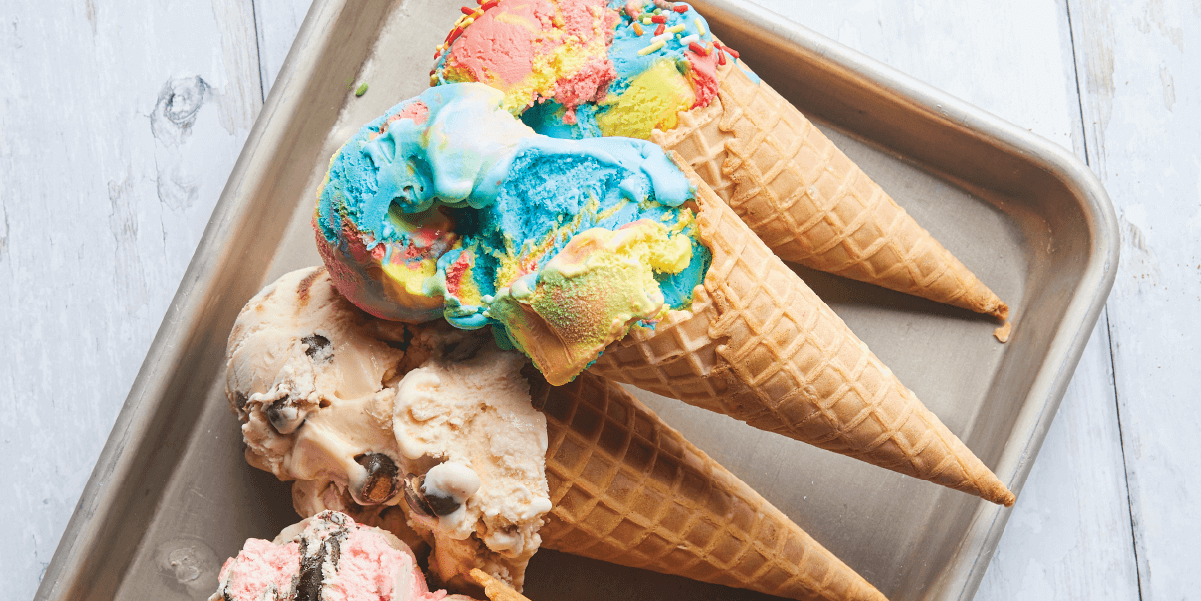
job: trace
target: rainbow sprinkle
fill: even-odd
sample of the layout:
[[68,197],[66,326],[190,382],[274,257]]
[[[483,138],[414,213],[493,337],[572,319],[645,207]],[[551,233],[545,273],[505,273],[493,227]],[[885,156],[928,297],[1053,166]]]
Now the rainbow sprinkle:
[[643,48],[636,53],[640,56],[644,56],[651,53],[659,50],[664,47],[665,41],[661,39],[653,42],[649,45]]

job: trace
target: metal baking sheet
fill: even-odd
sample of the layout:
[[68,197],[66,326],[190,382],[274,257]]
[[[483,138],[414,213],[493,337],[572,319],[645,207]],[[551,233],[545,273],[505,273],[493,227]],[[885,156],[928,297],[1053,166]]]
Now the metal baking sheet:
[[[288,487],[243,462],[238,423],[227,408],[222,389],[224,342],[239,308],[262,286],[289,270],[319,262],[309,225],[315,190],[333,151],[362,124],[425,87],[433,48],[460,13],[446,0],[375,2],[316,0],[242,152],[195,255],[38,591],[36,599],[204,599],[215,587],[216,569],[250,537],[270,538],[294,520]],[[1015,491],[1019,493],[1114,279],[1118,236],[1112,207],[1096,178],[1069,152],[763,10],[726,0],[696,1],[717,33],[765,79],[813,119],[903,206],[1012,306],[1015,319],[1011,341],[1003,346],[990,336],[995,323],[966,312],[799,268],[799,272],[893,370]],[[670,400],[640,394],[662,416],[757,489],[895,601],[971,599],[984,573],[1010,512],[969,496],[841,457]],[[544,551],[530,565],[527,592],[532,599],[751,599],[763,596]],[[360,98],[347,88],[350,81],[368,81],[371,90]]]

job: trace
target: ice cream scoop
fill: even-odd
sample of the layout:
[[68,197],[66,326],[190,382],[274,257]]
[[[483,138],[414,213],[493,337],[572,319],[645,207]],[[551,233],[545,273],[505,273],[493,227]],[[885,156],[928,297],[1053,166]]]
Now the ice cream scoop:
[[447,595],[446,591],[430,591],[410,549],[393,535],[383,530],[360,525],[347,515],[332,511],[325,511],[287,528],[273,541],[251,538],[237,555],[227,560],[219,572],[219,587],[208,601],[262,601],[266,599],[289,599],[312,601],[350,601],[354,600],[405,601],[471,600],[463,595]]
[[657,145],[641,140],[617,138],[562,140],[538,135],[503,109],[503,94],[479,83],[436,87],[398,105],[359,131],[333,158],[313,218],[319,250],[340,292],[375,316],[417,323],[442,316],[458,328],[475,329],[491,324],[503,343],[526,352],[553,383],[567,382],[597,358],[607,344],[622,337],[633,324],[653,322],[670,309],[687,309],[708,265],[709,250],[695,239],[690,183]]
[[537,130],[558,137],[623,136],[648,139],[653,129],[669,130],[677,125],[679,113],[709,105],[719,89],[714,69],[724,58],[701,17],[686,4],[592,0],[488,1],[461,20],[438,51],[437,65],[431,76],[432,84],[478,81],[505,91],[504,105]]
[[541,134],[569,138],[618,135],[647,139],[681,154],[780,258],[813,268],[1006,319],[1008,307],[791,104],[738,60],[738,53],[715,38],[704,18],[688,3],[640,0],[499,0],[468,9],[438,49],[430,85],[469,81],[483,82],[505,92],[504,106]]
[[[339,295],[324,268],[312,268],[286,274],[254,297],[240,313],[228,343],[227,395],[242,422],[247,461],[283,480],[321,481],[337,485],[309,490],[309,497],[295,500],[297,507],[337,509],[352,505],[373,508],[367,518],[381,525],[408,522],[433,548],[433,568],[446,583],[462,582],[474,567],[520,586],[527,562],[540,545],[538,530],[551,507],[544,470],[546,433],[544,417],[531,406],[525,381],[508,377],[526,363],[519,353],[497,349],[488,336],[472,336],[448,326],[416,327],[372,318]],[[304,417],[278,427],[272,411],[282,400]],[[407,502],[424,509],[399,520],[386,509]],[[326,353],[309,353],[314,332],[327,340]],[[414,536],[401,530],[401,537],[413,543]]]
[[[247,441],[246,458],[251,464],[282,477],[318,478],[326,474],[346,475],[355,498],[367,503],[389,495],[398,487],[395,458],[375,452],[385,444],[365,431],[355,439],[355,445],[363,450],[336,466],[321,461],[325,458],[304,456],[305,450],[320,446],[328,432],[340,426],[324,408],[343,407],[375,415],[381,392],[396,386],[411,334],[404,324],[377,320],[359,310],[333,289],[324,270],[304,270],[285,275],[252,298],[240,313],[228,340],[226,382],[230,405],[242,421],[243,438]],[[300,449],[296,464],[282,465],[277,445],[286,444]]]

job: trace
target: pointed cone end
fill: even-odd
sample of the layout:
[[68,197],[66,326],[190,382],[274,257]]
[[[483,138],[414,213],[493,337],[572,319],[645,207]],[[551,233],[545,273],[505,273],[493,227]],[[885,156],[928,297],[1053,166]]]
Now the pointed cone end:
[[1015,494],[1002,485],[999,490],[990,492],[992,493],[985,498],[994,503],[1007,507],[1011,507],[1015,504],[1016,498]]

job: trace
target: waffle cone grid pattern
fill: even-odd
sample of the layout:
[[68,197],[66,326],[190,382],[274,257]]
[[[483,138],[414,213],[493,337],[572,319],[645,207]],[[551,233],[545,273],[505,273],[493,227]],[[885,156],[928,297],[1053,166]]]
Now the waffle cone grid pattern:
[[[924,406],[865,345],[712,191],[696,180],[700,239],[713,251],[713,260],[691,312],[676,312],[652,329],[635,328],[625,339],[610,346],[591,369],[595,373],[731,416],[748,424],[918,478],[931,481],[1010,506],[1014,496],[979,459]],[[684,165],[691,178],[698,176]]]
[[912,218],[799,111],[764,82],[756,84],[732,62],[718,69],[719,97],[707,107],[681,114],[679,126],[667,132],[655,131],[650,138],[665,148],[679,151],[723,200],[784,260],[1005,319],[1008,309],[984,284]]
[[554,507],[541,531],[544,547],[601,560],[796,599],[885,599],[880,593],[743,482],[690,443],[617,385],[587,372],[568,385],[551,389],[544,409],[548,428],[547,478]]

